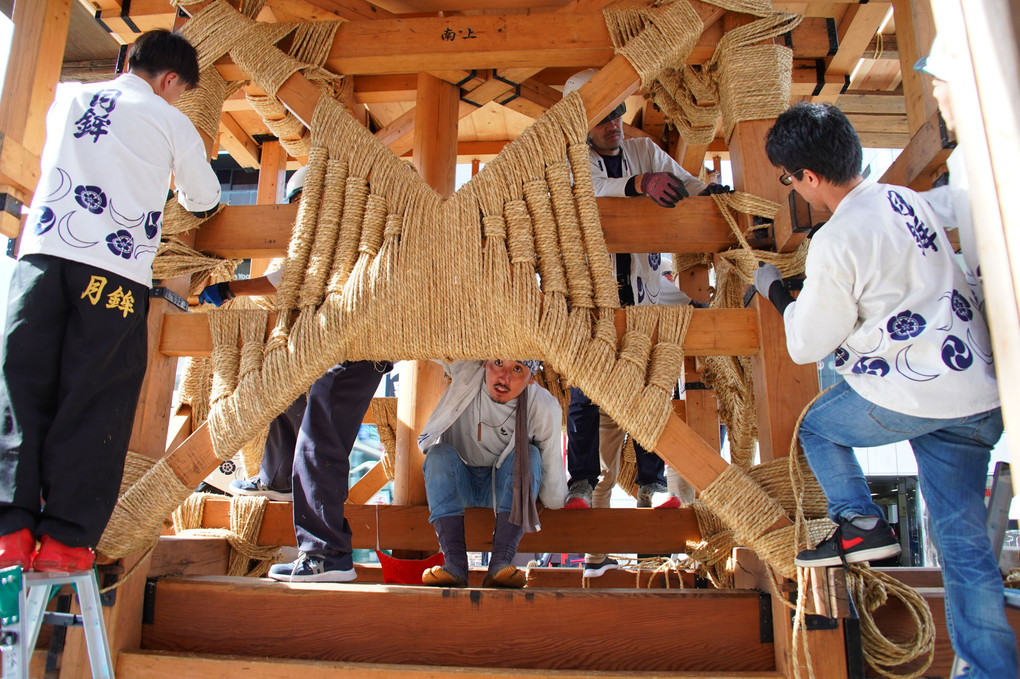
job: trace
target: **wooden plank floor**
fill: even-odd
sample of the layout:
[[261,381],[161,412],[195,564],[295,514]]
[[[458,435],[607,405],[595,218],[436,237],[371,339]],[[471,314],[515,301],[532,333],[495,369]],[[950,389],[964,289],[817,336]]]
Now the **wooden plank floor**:
[[143,624],[142,649],[177,652],[252,655],[342,662],[433,665],[467,667],[621,671],[767,672],[775,670],[771,623],[761,630],[759,597],[756,592],[664,589],[535,590],[455,589],[376,585],[283,584],[265,580],[218,577],[165,578],[156,582],[150,617]]

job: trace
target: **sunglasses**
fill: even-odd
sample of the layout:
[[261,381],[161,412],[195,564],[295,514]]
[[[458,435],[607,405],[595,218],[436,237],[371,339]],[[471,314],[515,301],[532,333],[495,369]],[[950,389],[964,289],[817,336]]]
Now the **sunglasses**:
[[793,175],[803,172],[803,169],[792,172],[793,173],[785,172],[780,175],[779,180],[784,186],[791,186],[793,179]]

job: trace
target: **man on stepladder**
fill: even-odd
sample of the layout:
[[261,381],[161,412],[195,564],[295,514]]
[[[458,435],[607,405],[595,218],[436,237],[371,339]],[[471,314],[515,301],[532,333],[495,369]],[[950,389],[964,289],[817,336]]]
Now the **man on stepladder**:
[[60,86],[47,116],[40,179],[20,241],[19,258],[12,277],[3,349],[0,412],[0,568],[14,566],[42,571],[69,572],[92,568],[94,551],[116,503],[134,415],[147,362],[147,311],[153,259],[160,241],[162,215],[172,172],[182,207],[203,214],[218,206],[221,191],[200,136],[189,119],[172,105],[183,92],[199,84],[197,53],[184,37],[161,29],[140,35],[129,53],[126,74],[107,82]]
[[990,454],[1003,429],[988,330],[976,294],[971,290],[935,212],[923,197],[907,188],[866,182],[861,175],[862,150],[856,133],[844,114],[833,105],[801,103],[780,115],[767,137],[766,150],[771,163],[783,171],[779,181],[797,191],[813,206],[830,210],[833,216],[814,234],[806,260],[804,288],[795,302],[786,290],[774,265],[761,266],[755,273],[755,287],[783,314],[790,357],[803,365],[834,355],[837,372],[846,377],[811,404],[798,431],[805,456],[827,497],[829,517],[839,525],[833,535],[795,557],[796,566],[825,567],[897,556],[901,547],[874,501],[853,449],[909,441],[917,462],[919,484],[930,514],[932,535],[942,561],[947,621],[955,653],[971,665],[966,677],[993,679],[1017,676],[1016,638],[1005,617],[1003,584],[986,530],[985,490]]

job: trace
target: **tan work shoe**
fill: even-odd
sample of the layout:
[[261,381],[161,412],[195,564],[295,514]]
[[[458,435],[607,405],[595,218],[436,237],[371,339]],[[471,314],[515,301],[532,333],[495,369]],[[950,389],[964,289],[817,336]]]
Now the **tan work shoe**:
[[483,587],[518,588],[523,588],[527,583],[527,577],[525,572],[512,565],[507,565],[495,573],[489,572],[483,581]]
[[433,566],[423,572],[422,577],[423,584],[428,586],[447,587],[466,587],[467,583],[464,579],[448,571],[443,566]]

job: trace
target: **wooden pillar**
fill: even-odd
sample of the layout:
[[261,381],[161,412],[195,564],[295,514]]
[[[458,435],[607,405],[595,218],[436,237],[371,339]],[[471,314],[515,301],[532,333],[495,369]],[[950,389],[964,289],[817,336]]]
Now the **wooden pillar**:
[[[704,441],[717,450],[721,448],[718,412],[718,404],[713,390],[688,387],[685,393],[687,423]],[[680,289],[698,303],[707,303],[710,298],[709,272],[707,266],[700,266],[676,275],[676,281]],[[685,358],[684,380],[689,385],[702,383],[695,358]]]
[[[804,637],[811,655],[811,664],[815,676],[836,679],[846,679],[848,675],[843,627],[844,621],[838,620],[837,627],[833,629],[807,631]],[[808,676],[807,665],[802,641],[798,649],[797,657],[793,658],[791,610],[773,594],[772,599],[773,629],[777,671],[784,677],[793,677],[793,663],[797,663],[801,669],[800,676]]]
[[756,294],[751,306],[757,310],[760,338],[760,352],[751,360],[759,431],[758,440],[760,459],[763,463],[788,454],[797,419],[804,407],[819,391],[816,363],[800,365],[794,363],[788,354],[783,319],[771,302]]
[[[455,180],[459,99],[459,88],[425,72],[418,75],[414,141],[412,156],[414,164],[425,181],[443,196],[453,195]],[[401,367],[396,452],[396,473],[394,483],[394,504],[425,504],[426,500],[422,470],[423,455],[417,445],[417,436],[447,386],[441,368],[436,363],[416,361]]]
[[[45,141],[45,117],[52,100],[60,74],[68,29],[72,0],[17,0],[13,12],[14,29],[0,107],[0,142],[8,140],[33,156],[36,167]],[[14,239],[19,235],[22,220],[3,210],[0,214],[0,234]],[[20,187],[0,182],[0,193],[6,193],[27,204],[35,187]]]
[[894,18],[896,29],[897,46],[900,63],[908,127],[911,137],[927,122],[938,108],[930,87],[913,68],[917,60],[928,53],[935,34],[935,27],[929,0],[896,0],[894,4]]
[[70,18],[71,0],[17,0],[13,13],[14,31],[0,108],[0,128],[6,137],[15,139],[36,155],[40,155],[45,139],[45,117],[52,100],[60,74]]
[[[259,178],[257,190],[256,204],[260,205],[281,203],[285,200],[286,166],[288,155],[286,151],[278,140],[264,141],[261,146]],[[271,260],[267,258],[251,258],[250,278],[263,276]]]

